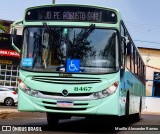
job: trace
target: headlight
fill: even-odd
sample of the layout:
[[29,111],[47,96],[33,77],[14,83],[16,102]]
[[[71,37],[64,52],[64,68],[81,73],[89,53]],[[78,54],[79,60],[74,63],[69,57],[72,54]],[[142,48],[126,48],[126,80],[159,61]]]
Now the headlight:
[[93,93],[93,97],[96,99],[100,99],[108,96],[112,94],[116,91],[118,86],[118,82],[115,82],[114,84],[107,88],[99,92],[97,92]]
[[97,92],[93,94],[94,97],[98,99],[99,97],[100,99],[100,94]]
[[38,91],[36,91],[32,90],[31,95],[32,96],[37,97],[38,93]]
[[23,82],[21,81],[19,84],[20,89],[26,93],[27,94],[31,96],[37,97],[35,96],[37,96],[39,92],[35,90],[34,90],[29,87]]

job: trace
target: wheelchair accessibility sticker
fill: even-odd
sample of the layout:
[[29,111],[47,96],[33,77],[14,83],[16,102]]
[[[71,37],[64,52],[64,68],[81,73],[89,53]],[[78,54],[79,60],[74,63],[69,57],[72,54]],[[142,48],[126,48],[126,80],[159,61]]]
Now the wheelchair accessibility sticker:
[[79,72],[80,68],[79,70],[80,64],[80,60],[74,59],[67,59],[67,65],[66,69],[68,69],[65,71],[70,72]]

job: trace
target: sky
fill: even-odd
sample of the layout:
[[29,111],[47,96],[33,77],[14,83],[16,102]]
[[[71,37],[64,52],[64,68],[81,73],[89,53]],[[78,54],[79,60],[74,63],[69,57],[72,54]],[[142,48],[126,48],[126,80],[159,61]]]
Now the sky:
[[[119,9],[121,13],[126,26],[133,40],[138,47],[143,47],[160,49],[160,0],[55,0],[56,4],[60,4],[65,3],[70,4],[68,3],[81,4],[85,4],[101,6],[106,7],[110,7],[114,8]],[[0,19],[16,21],[22,19],[25,9],[31,6],[44,5],[48,4],[52,4],[52,0],[1,0],[0,7]]]

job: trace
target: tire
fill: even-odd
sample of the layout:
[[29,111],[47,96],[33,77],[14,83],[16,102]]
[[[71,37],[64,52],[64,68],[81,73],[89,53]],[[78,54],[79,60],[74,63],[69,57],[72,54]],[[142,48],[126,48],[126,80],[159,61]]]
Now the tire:
[[53,113],[46,113],[47,117],[47,122],[49,127],[54,129],[58,127],[59,120],[59,116]]
[[140,98],[139,113],[136,113],[135,115],[135,119],[136,121],[140,121],[141,117],[141,111],[142,103],[142,99]]
[[125,119],[128,123],[129,119],[129,94],[127,94],[126,100],[125,113]]
[[14,104],[14,100],[13,99],[9,97],[10,98],[6,98],[4,101],[4,104],[7,106],[13,106]]

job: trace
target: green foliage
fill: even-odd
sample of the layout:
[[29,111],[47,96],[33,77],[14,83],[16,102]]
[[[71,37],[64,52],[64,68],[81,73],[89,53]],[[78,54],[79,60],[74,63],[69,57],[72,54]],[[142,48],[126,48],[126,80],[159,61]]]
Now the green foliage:
[[[5,31],[3,32],[8,33],[9,32],[9,28],[5,26],[4,26],[2,22],[0,22],[0,30]],[[8,39],[4,37],[0,34],[0,41],[1,41],[4,40],[2,41],[8,40]]]
[[1,21],[0,23],[0,30],[4,31],[5,32],[9,32],[9,28],[3,25]]
[[4,41],[9,39],[7,38],[3,37],[2,38],[0,34],[0,41]]

